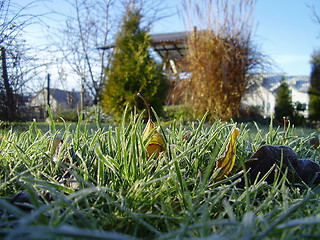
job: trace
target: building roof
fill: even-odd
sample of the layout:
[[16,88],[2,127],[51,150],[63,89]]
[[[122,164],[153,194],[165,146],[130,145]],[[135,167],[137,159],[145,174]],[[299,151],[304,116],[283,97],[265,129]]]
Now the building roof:
[[299,76],[295,75],[281,74],[276,73],[274,74],[255,74],[254,78],[259,80],[255,82],[256,83],[249,87],[249,92],[251,92],[258,88],[260,86],[264,88],[273,93],[276,93],[281,84],[282,79],[284,78],[284,81],[288,84],[290,88],[294,88],[296,91],[304,93],[308,93],[309,88],[310,84],[310,77],[308,76],[303,75]]
[[76,91],[67,91],[59,89],[54,89],[50,88],[50,93],[53,97],[55,99],[59,102],[66,102],[70,101],[70,98],[72,98],[72,100],[76,102],[80,102],[80,98],[81,98],[80,92]]
[[267,75],[263,75],[262,86],[269,90],[269,91],[273,91],[272,92],[279,88],[280,84],[281,86],[281,81],[283,77],[283,75],[279,74],[265,74]]
[[297,90],[297,91],[301,92],[308,93],[310,85],[310,77],[308,76],[287,76],[287,81],[289,84],[291,86]]
[[[184,57],[186,52],[186,43],[190,32],[175,32],[173,33],[166,33],[154,34],[150,34],[151,41],[151,45],[155,52],[163,59],[179,59]],[[112,44],[105,45],[101,47],[98,48],[106,50],[115,47],[115,43],[110,43]]]
[[[60,103],[64,102],[69,103],[67,102],[71,99],[75,102],[80,102],[81,96],[80,92],[78,91],[68,91],[55,88],[50,88],[49,91],[50,95],[58,102]],[[48,88],[43,88],[32,98],[34,98],[40,94],[43,94],[44,90],[46,93],[47,89]]]
[[178,33],[173,33],[155,34],[151,35],[151,44],[153,48],[159,55],[162,59],[180,59],[184,57],[186,53],[186,45],[188,37],[190,33],[191,32],[176,32]]
[[307,93],[310,85],[310,76],[306,75],[292,75],[277,73],[273,73],[275,74],[262,74],[264,75],[259,74],[255,74],[254,77],[256,79],[260,79],[255,83],[262,86],[270,91],[275,91],[280,87],[282,79],[289,85],[289,87],[293,88],[300,92],[304,92]]

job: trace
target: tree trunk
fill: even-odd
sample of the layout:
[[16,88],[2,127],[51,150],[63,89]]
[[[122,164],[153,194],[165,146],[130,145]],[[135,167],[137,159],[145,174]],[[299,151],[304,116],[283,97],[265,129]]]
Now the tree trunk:
[[15,104],[16,103],[12,88],[11,88],[8,77],[6,60],[5,49],[4,47],[1,48],[2,66],[2,75],[6,92],[6,100],[8,108],[8,120],[12,122],[13,121],[17,120],[17,112]]

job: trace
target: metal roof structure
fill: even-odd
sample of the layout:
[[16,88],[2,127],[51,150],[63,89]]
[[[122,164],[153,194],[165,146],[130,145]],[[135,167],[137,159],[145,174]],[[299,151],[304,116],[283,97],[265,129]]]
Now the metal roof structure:
[[[174,33],[168,33],[150,34],[151,40],[151,45],[153,49],[163,60],[165,62],[171,59],[176,59],[174,60],[180,59],[184,57],[186,52],[186,45],[188,37],[191,32],[176,32]],[[115,43],[113,43],[100,47],[98,48],[106,50],[115,47]]]
[[186,45],[190,32],[178,32],[176,33],[154,34],[150,35],[151,37],[151,44],[155,52],[157,52],[160,57],[164,60],[169,59],[180,59],[184,57],[186,53]]

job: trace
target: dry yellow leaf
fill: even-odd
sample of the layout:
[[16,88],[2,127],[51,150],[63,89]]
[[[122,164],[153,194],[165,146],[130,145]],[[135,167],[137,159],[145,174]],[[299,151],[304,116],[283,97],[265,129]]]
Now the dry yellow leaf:
[[142,139],[145,140],[149,137],[150,134],[153,134],[152,135],[148,143],[146,148],[148,153],[148,156],[150,156],[156,151],[157,151],[154,156],[156,158],[158,157],[160,152],[165,151],[165,142],[163,137],[161,133],[156,130],[154,130],[155,126],[155,125],[151,119],[149,119],[145,128],[142,135]]
[[[159,155],[159,153],[165,151],[165,143],[163,135],[155,129],[155,125],[152,120],[151,117],[151,113],[150,108],[147,102],[144,98],[140,93],[136,94],[143,100],[147,108],[148,112],[148,116],[149,118],[145,128],[142,135],[142,139],[145,140],[149,138],[150,136],[150,139],[146,147],[147,152],[149,157],[154,153],[155,153],[154,158],[157,158]],[[148,135],[152,134],[152,136]]]
[[214,180],[217,181],[222,179],[228,175],[232,170],[235,162],[236,154],[236,140],[238,135],[240,131],[238,128],[235,128],[232,133],[231,136],[230,140],[223,155],[219,157],[216,161],[216,164],[215,171],[220,170],[219,174],[216,176]]

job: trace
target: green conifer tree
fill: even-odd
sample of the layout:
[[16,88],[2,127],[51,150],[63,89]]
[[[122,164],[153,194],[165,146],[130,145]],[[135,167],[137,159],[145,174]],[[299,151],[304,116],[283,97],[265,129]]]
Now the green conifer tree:
[[125,15],[123,19],[123,23],[121,29],[116,38],[115,47],[115,51],[112,62],[111,67],[106,70],[106,76],[105,83],[101,98],[103,107],[107,113],[110,113],[117,117],[121,116],[126,106],[131,110],[135,107],[142,110],[144,107],[142,101],[136,96],[139,91],[148,101],[151,106],[160,114],[165,101],[167,86],[166,79],[162,72],[162,67],[152,59],[149,52],[150,46],[150,37],[147,30],[140,27],[142,16],[139,10],[128,7]]
[[278,88],[276,100],[275,113],[275,120],[280,121],[284,120],[283,119],[283,117],[286,117],[293,121],[294,117],[294,107],[292,103],[292,99],[291,95],[289,91],[289,85],[284,81],[284,77],[281,82],[281,84],[279,88]]
[[313,53],[311,63],[312,67],[311,72],[311,79],[309,91],[309,116],[310,120],[320,120],[320,51]]

